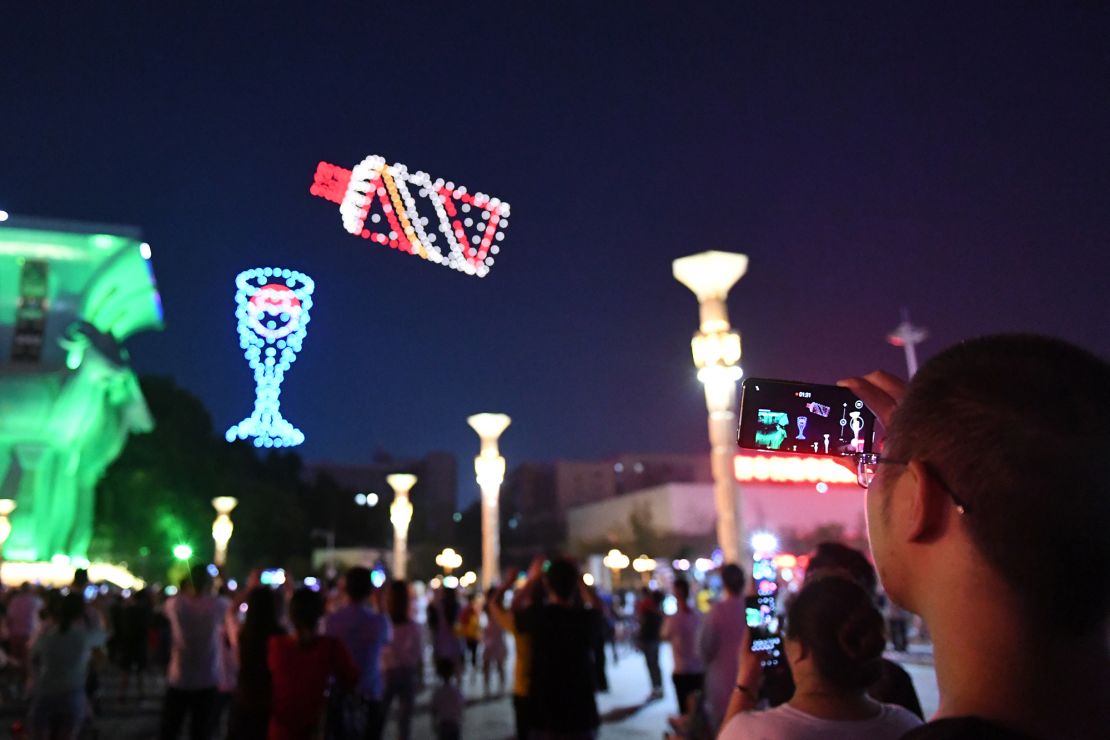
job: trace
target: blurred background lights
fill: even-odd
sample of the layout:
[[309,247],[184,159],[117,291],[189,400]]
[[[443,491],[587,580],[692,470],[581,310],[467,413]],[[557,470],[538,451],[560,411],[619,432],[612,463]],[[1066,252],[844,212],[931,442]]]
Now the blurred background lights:
[[367,501],[367,496],[363,493],[356,493],[355,499],[355,503],[360,506],[366,505]]
[[774,534],[767,532],[757,532],[751,536],[751,545],[754,552],[758,554],[773,554],[778,548],[778,539]]

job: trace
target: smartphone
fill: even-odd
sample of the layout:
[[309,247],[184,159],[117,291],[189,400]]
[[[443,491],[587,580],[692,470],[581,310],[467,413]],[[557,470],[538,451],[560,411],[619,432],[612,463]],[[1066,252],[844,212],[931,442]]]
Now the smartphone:
[[872,452],[875,433],[875,415],[850,391],[842,387],[789,381],[749,378],[743,382],[739,417],[738,444],[741,448],[772,452],[837,457]]
[[757,594],[745,598],[745,617],[747,626],[752,633],[752,652],[761,655],[761,666],[765,669],[778,667],[782,660],[782,639],[777,608],[778,587],[776,567],[772,558],[756,558],[753,563],[753,580]]

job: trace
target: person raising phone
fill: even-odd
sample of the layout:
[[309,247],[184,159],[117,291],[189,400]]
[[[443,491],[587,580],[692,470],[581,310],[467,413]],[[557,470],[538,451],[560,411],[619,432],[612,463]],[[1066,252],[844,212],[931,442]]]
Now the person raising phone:
[[880,675],[882,654],[886,642],[883,617],[862,587],[841,576],[828,576],[807,582],[789,609],[784,648],[797,688],[788,703],[763,711],[754,711],[762,678],[759,654],[750,651],[750,642],[742,648],[737,680],[718,740],[740,740],[750,738],[773,740],[843,739],[894,740],[921,724],[921,719],[902,707],[878,702],[868,696],[867,689]]

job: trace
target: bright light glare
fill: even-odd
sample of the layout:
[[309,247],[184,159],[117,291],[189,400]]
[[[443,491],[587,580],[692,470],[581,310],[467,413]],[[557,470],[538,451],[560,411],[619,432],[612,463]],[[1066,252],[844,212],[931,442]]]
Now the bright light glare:
[[140,253],[141,257],[145,260],[150,260],[152,255],[151,248],[149,243],[144,242],[140,244]]
[[751,545],[753,550],[757,553],[772,553],[776,551],[779,545],[777,537],[773,534],[768,532],[756,532],[751,539]]
[[4,222],[4,221],[8,220],[9,216],[8,212],[4,211],[5,210],[0,210],[0,222]]
[[593,586],[595,582],[594,576],[590,573],[584,573],[582,576],[583,583],[587,586]]
[[366,495],[365,500],[366,506],[373,507],[377,505],[379,501],[379,496],[375,493],[370,493]]
[[193,554],[193,549],[187,544],[179,544],[173,547],[173,554],[176,559],[181,560],[189,560]]
[[712,570],[716,567],[714,562],[710,559],[704,558],[697,558],[694,564],[695,570],[702,572],[708,572]]
[[448,575],[443,580],[443,586],[448,589],[456,589],[459,585],[459,579],[452,575]]
[[355,499],[355,503],[360,506],[367,504],[367,496],[361,492],[356,494]]

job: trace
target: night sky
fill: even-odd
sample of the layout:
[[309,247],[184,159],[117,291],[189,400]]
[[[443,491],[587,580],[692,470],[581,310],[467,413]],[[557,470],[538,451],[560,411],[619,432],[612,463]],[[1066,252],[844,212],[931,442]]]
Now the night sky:
[[[990,3],[741,3],[737,2],[331,3],[237,4],[239,11],[138,6],[8,4],[0,18],[0,207],[17,214],[139,225],[151,243],[167,329],[129,342],[137,371],[170,375],[203,399],[220,431],[250,413],[253,385],[235,333],[233,278],[243,268],[272,264],[305,271],[318,283],[305,349],[287,376],[281,410],[307,434],[306,459],[358,462],[380,449],[415,457],[435,448],[455,452],[465,470],[479,443],[464,418],[477,411],[504,411],[514,418],[501,443],[510,466],[523,461],[604,457],[625,451],[707,451],[706,415],[688,344],[697,324],[696,298],[671,277],[671,259],[710,248],[747,253],[752,264],[729,298],[731,318],[743,335],[745,374],[825,382],[878,367],[904,372],[903,354],[883,341],[905,305],[932,336],[919,350],[924,358],[955,341],[987,332],[1025,330],[1056,334],[1110,355],[1110,41],[1110,13],[1097,5]],[[318,160],[351,166],[372,153],[509,200],[514,212],[496,264],[486,279],[473,278],[350,236],[342,229],[337,207],[307,193]]]

